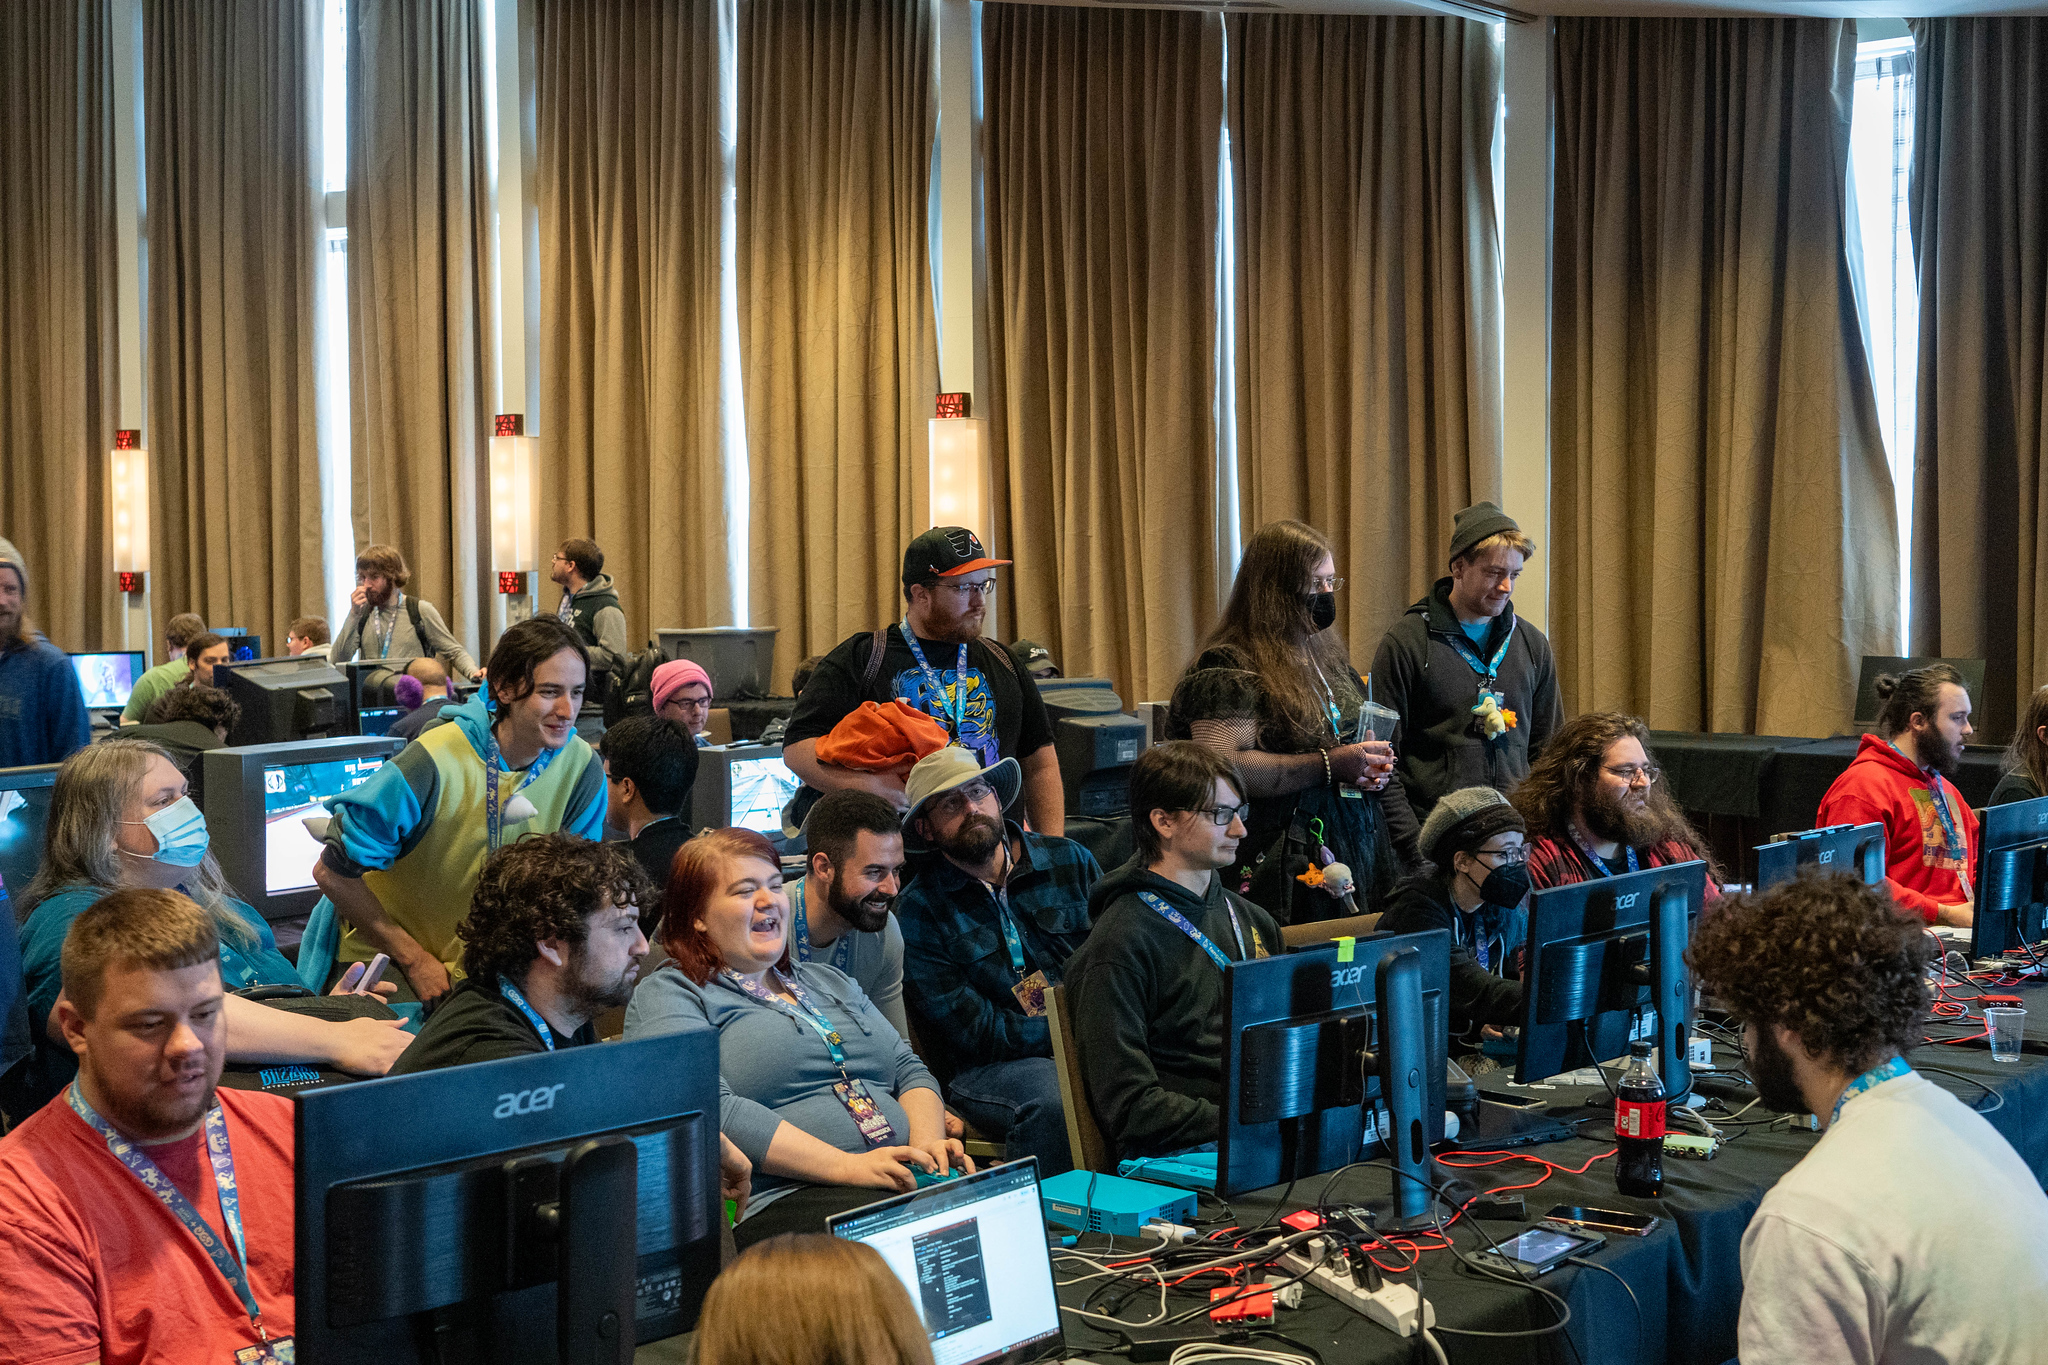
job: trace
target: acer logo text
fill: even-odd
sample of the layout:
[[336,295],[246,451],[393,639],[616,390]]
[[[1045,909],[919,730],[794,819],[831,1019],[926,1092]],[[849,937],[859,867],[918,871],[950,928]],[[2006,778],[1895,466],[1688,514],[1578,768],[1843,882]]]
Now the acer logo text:
[[1367,969],[1362,965],[1335,969],[1331,972],[1333,989],[1354,985],[1362,981]]
[[553,1085],[520,1092],[500,1094],[493,1116],[496,1120],[518,1115],[524,1115],[547,1111],[553,1107],[559,1092],[566,1083],[558,1083]]
[[1640,898],[1642,893],[1637,892],[1616,896],[1616,909],[1628,909],[1633,907]]

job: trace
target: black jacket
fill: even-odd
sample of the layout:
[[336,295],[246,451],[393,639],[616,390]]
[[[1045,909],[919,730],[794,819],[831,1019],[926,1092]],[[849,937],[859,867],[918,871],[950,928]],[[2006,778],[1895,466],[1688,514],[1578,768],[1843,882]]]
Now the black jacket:
[[[526,1016],[497,990],[495,980],[463,979],[424,1023],[417,1037],[391,1068],[390,1075],[406,1075],[449,1067],[545,1052],[548,1048]],[[594,1044],[597,1040],[595,1023],[587,1023],[573,1035],[555,1037],[556,1048]]]
[[1439,579],[1430,594],[1410,607],[1383,638],[1373,663],[1372,682],[1376,698],[1401,714],[1397,773],[1408,797],[1406,804],[1390,803],[1386,809],[1396,847],[1411,848],[1420,830],[1407,828],[1406,821],[1424,821],[1436,802],[1451,791],[1471,786],[1491,786],[1505,793],[1528,774],[1531,758],[1563,722],[1553,651],[1543,632],[1516,617],[1511,606],[1494,621],[1485,642],[1474,651],[1489,661],[1510,629],[1514,632],[1493,685],[1519,722],[1496,740],[1482,738],[1473,712],[1482,680],[1453,640],[1466,640],[1448,600],[1450,578]]
[[[1091,1105],[1108,1140],[1121,1156],[1166,1154],[1216,1140],[1221,1082],[1223,976],[1213,959],[1181,930],[1146,905],[1136,893],[1150,890],[1184,916],[1232,961],[1282,951],[1278,926],[1264,910],[1223,888],[1220,876],[1212,877],[1206,897],[1199,898],[1176,883],[1153,874],[1136,858],[1097,881],[1089,898],[1095,928],[1066,965],[1066,995],[1074,1016],[1080,1065]],[[1225,901],[1235,905],[1245,941],[1240,953]]]
[[[1526,951],[1526,914],[1522,909],[1504,910],[1483,906],[1473,915],[1461,914],[1435,877],[1416,877],[1403,881],[1376,927],[1377,932],[1402,934],[1447,929],[1452,935],[1449,985],[1451,1034],[1475,1043],[1478,1025],[1520,1024],[1523,998],[1522,961]],[[1479,965],[1473,942],[1482,936],[1487,943],[1488,966]]]

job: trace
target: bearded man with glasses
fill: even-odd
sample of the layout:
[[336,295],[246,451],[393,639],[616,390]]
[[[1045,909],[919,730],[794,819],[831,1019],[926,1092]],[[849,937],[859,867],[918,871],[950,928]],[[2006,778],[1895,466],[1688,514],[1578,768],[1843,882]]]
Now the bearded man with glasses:
[[1617,713],[1589,713],[1570,720],[1557,731],[1511,799],[1527,823],[1531,842],[1527,859],[1531,888],[1543,889],[1698,859],[1708,863],[1707,901],[1719,897],[1719,871],[1704,842],[1672,800],[1648,748],[1649,729],[1640,719]]

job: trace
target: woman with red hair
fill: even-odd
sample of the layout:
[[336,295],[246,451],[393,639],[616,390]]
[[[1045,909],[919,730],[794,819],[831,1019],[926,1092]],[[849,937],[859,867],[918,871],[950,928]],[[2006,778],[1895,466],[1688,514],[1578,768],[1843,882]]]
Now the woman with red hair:
[[720,1033],[722,1131],[752,1161],[756,1177],[752,1198],[734,1237],[741,1248],[782,1232],[817,1228],[828,1215],[915,1188],[914,1168],[943,1174],[951,1166],[973,1169],[958,1141],[946,1138],[938,1082],[852,979],[821,962],[794,962],[788,951],[788,907],[775,848],[757,832],[722,828],[683,844],[671,864],[657,935],[671,959],[638,987],[626,1018],[628,1038],[709,1026]]

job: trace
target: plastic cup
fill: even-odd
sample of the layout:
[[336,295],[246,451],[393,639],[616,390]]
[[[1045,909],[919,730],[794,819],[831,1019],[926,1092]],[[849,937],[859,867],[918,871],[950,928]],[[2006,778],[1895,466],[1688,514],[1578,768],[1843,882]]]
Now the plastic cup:
[[2020,1059],[2027,1011],[2023,1008],[2009,1007],[1995,1007],[1984,1010],[1992,1057],[1997,1063],[2017,1063]]
[[1360,717],[1363,729],[1371,731],[1374,739],[1391,742],[1400,719],[1399,712],[1370,700],[1363,704]]

